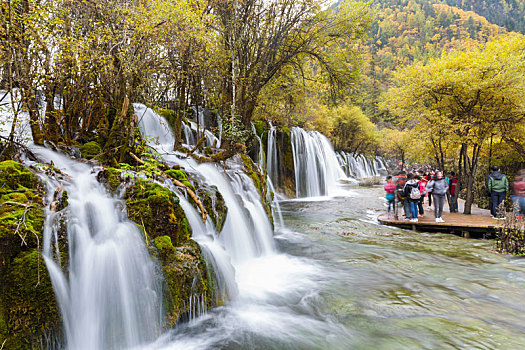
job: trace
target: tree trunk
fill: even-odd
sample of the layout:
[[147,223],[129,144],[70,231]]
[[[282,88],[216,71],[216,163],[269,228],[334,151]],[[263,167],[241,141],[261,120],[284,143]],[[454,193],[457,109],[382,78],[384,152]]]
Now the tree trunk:
[[56,111],[54,107],[54,95],[53,88],[46,87],[46,106],[45,123],[44,127],[46,139],[55,143],[56,144],[59,140],[59,128],[56,117]]
[[464,214],[471,214],[471,207],[474,201],[474,186],[477,173],[478,169],[479,159],[481,149],[481,145],[473,145],[472,156],[469,160],[468,153],[468,144],[462,144],[463,158],[464,170],[466,179],[467,191],[467,195],[464,210]]
[[175,116],[176,114],[175,120],[175,124],[173,128],[174,132],[174,143],[173,150],[176,151],[182,143],[181,137],[182,129],[182,120],[181,115],[182,111],[175,111]]
[[465,203],[464,207],[464,211],[463,214],[471,215],[471,209],[474,199],[474,194],[473,190],[474,184],[474,179],[470,174],[466,176],[467,186],[467,194]]

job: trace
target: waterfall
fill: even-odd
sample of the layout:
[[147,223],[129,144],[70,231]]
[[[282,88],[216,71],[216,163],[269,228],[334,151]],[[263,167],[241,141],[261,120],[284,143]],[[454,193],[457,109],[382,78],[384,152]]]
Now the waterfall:
[[185,123],[183,123],[183,130],[185,137],[185,144],[188,145],[195,145],[196,143],[195,137],[193,134],[192,128],[187,124]]
[[262,141],[259,135],[257,135],[257,132],[254,124],[252,123],[251,122],[252,131],[254,134],[258,142],[258,150],[256,162],[259,166],[263,167],[264,165],[264,157],[263,146]]
[[[162,147],[150,141],[149,145],[161,153],[167,163],[172,165],[176,164],[193,173],[207,184],[216,186],[223,197],[228,211],[225,223],[221,232],[216,232],[210,222],[203,224],[194,208],[186,204],[185,200],[181,200],[181,204],[192,228],[195,240],[205,249],[207,262],[213,266],[217,274],[223,278],[223,289],[231,297],[236,294],[232,275],[237,269],[250,260],[263,256],[275,253],[272,229],[258,192],[250,178],[241,171],[232,169],[226,171],[212,163],[204,164],[199,164],[192,159],[175,153],[162,152]],[[147,109],[143,119],[150,123],[161,123],[161,117],[151,109]],[[142,133],[148,139],[155,139],[157,135],[149,135],[147,130],[139,124]],[[152,128],[150,130],[161,130]]]
[[[141,233],[135,224],[129,221],[122,209],[123,203],[109,194],[102,184],[97,183],[92,166],[69,159],[63,155],[45,148],[32,146],[34,152],[69,176],[70,180],[61,184],[69,195],[67,211],[67,232],[69,247],[67,268],[62,270],[58,252],[56,215],[47,207],[47,217],[44,230],[44,245],[43,254],[53,285],[62,316],[67,347],[71,349],[119,349],[138,346],[154,339],[161,333],[161,290],[155,269],[155,264],[150,258]],[[47,178],[48,192],[52,194],[60,184]],[[159,135],[164,134],[160,123],[157,129]]]
[[[206,141],[204,145],[206,146],[204,147],[214,147],[219,148],[220,146],[220,140],[210,131],[206,129],[205,129],[201,126],[199,127],[196,122],[190,121],[190,127],[193,132],[200,138],[204,134],[205,139]],[[198,141],[197,137],[195,140],[196,140],[194,144]]]
[[180,204],[184,211],[187,219],[192,229],[192,238],[198,243],[202,250],[206,260],[211,264],[217,284],[216,291],[218,297],[223,299],[232,298],[236,296],[238,292],[237,286],[235,282],[235,271],[231,263],[231,259],[218,239],[218,235],[211,221],[207,220],[205,225],[202,221],[201,217],[196,210],[188,201],[185,197],[174,191],[180,200]]
[[268,131],[267,152],[267,156],[266,165],[267,173],[273,183],[279,185],[279,178],[278,163],[276,141],[276,127],[269,121],[270,126],[270,130]]
[[340,152],[338,158],[341,166],[344,170],[346,175],[353,178],[365,178],[386,175],[387,171],[384,160],[378,156],[370,159],[361,154],[357,155],[352,153]]
[[301,128],[293,127],[291,130],[291,137],[293,156],[294,160],[296,192],[297,197],[311,197],[331,195],[334,194],[337,188],[338,180],[346,178],[345,174],[338,162],[337,157],[330,143],[326,137],[318,132],[312,131],[307,132]]

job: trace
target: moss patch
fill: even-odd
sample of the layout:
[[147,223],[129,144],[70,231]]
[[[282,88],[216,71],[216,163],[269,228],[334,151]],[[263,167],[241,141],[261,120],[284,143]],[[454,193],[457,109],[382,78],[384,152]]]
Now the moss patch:
[[43,192],[35,176],[21,164],[11,161],[0,162],[1,203],[0,210],[0,339],[7,339],[4,349],[28,349],[36,346],[46,333],[60,334],[60,318],[52,285],[40,252],[42,240],[42,231],[45,217],[43,209],[42,198]]
[[10,349],[21,348],[30,348],[32,344],[36,344],[40,338],[49,330],[56,329],[60,326],[60,318],[52,285],[46,267],[39,251],[33,248],[33,250],[21,252],[11,263],[5,278],[6,286],[3,298],[7,315],[7,326],[10,342],[16,347],[6,346]]
[[102,154],[102,149],[100,145],[96,142],[92,141],[83,145],[80,149],[82,157],[87,159],[91,159],[98,155]]
[[[205,262],[204,261],[198,244],[193,241],[188,241],[183,246],[176,247],[171,244],[171,239],[167,236],[160,236],[155,239],[155,247],[157,248],[159,261],[161,262],[166,283],[168,289],[165,298],[165,303],[167,314],[167,326],[174,326],[182,316],[190,311],[189,306],[189,300],[192,295],[211,295],[210,286]],[[208,307],[212,305],[213,299],[208,297],[206,303]]]
[[136,223],[144,228],[151,239],[164,235],[169,236],[174,245],[179,245],[189,241],[191,234],[191,229],[184,214],[184,212],[179,203],[179,199],[169,190],[155,183],[141,179],[137,179],[133,185],[127,189],[125,196],[129,218]]
[[165,174],[181,182],[186,186],[195,191],[195,189],[193,185],[189,180],[187,174],[183,170],[179,169],[170,169],[165,171]]
[[0,175],[1,179],[0,186],[0,191],[18,190],[20,189],[22,190],[30,188],[36,188],[36,179],[32,173],[26,168],[22,165],[14,161],[8,160],[0,163]]

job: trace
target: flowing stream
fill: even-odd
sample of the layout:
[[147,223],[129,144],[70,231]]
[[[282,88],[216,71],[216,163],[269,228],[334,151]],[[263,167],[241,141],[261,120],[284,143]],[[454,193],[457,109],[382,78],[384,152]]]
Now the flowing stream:
[[276,253],[251,261],[238,272],[239,296],[225,306],[211,310],[204,316],[171,330],[146,348],[159,349],[522,349],[525,342],[525,304],[523,300],[525,284],[525,261],[491,253],[492,241],[471,240],[445,234],[425,234],[378,225],[374,217],[384,209],[382,188],[357,190],[355,196],[332,198],[326,201],[281,201],[286,228],[275,233]]
[[[198,165],[168,153],[163,158],[192,170],[220,189],[230,209],[229,221],[219,237],[212,228],[206,229],[195,214],[190,205],[185,207],[197,241],[202,242],[199,232],[209,232],[206,239],[216,244],[227,266],[225,275],[236,294],[223,306],[215,308],[189,322],[180,324],[143,349],[427,349],[490,348],[521,349],[525,341],[525,306],[523,299],[525,284],[525,263],[522,259],[505,257],[491,252],[492,241],[470,240],[450,235],[418,233],[379,225],[375,217],[386,209],[382,188],[357,189],[353,188],[344,196],[280,201],[283,221],[272,237],[264,215],[257,206],[258,200],[250,180],[234,170],[224,172],[211,165]],[[323,139],[315,135],[308,135],[319,142]]]

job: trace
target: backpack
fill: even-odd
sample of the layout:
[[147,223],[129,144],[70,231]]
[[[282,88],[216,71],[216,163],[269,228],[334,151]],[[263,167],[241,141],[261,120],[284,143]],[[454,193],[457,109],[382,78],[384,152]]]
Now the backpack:
[[421,193],[418,187],[413,187],[411,190],[410,194],[410,198],[414,200],[419,200],[421,197]]

